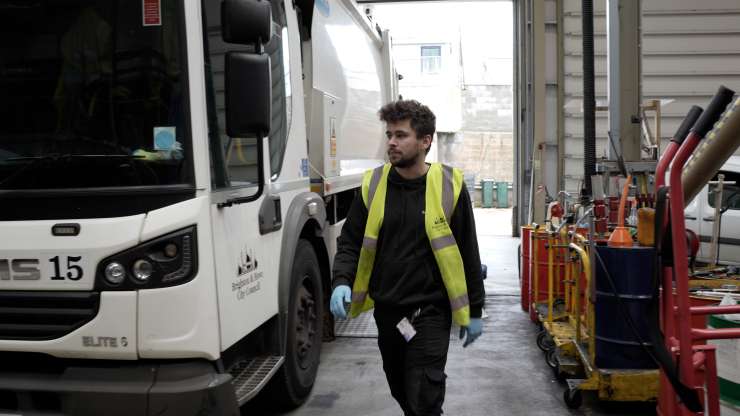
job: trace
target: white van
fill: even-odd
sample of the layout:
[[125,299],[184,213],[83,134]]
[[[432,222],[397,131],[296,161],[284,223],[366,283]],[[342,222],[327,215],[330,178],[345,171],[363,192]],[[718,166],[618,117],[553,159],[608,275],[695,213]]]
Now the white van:
[[[718,253],[718,263],[725,264],[740,264],[740,156],[731,156],[729,160],[724,164],[718,173],[724,174],[724,182],[736,182],[732,184],[725,184],[723,188],[722,201],[722,208],[723,212],[720,217],[720,229]],[[703,188],[685,209],[686,228],[695,231],[701,242],[697,260],[703,262],[712,263],[710,246],[715,218],[715,196],[716,184],[709,184]],[[717,175],[714,176],[713,181],[717,181]]]

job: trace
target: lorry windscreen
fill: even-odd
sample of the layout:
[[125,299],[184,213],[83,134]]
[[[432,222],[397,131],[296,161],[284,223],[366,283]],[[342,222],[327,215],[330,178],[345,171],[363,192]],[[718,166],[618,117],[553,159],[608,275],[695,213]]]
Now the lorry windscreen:
[[121,187],[192,185],[193,179],[190,132],[188,125],[183,0],[63,0],[0,0],[0,160],[0,190],[49,190]]

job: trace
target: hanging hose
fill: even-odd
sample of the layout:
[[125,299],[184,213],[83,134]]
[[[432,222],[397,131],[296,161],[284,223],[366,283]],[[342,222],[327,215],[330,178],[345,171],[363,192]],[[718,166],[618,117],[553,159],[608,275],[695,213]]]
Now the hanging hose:
[[583,75],[583,103],[584,125],[584,186],[583,195],[590,197],[592,194],[592,189],[591,178],[595,173],[596,147],[595,142],[595,102],[594,59],[593,0],[582,0],[582,15]]
[[721,119],[715,124],[715,128],[708,134],[703,142],[695,151],[692,158],[684,166],[681,179],[684,193],[684,206],[688,204],[717,172],[736,150],[740,145],[738,138],[740,134],[740,98],[736,98],[725,110]]

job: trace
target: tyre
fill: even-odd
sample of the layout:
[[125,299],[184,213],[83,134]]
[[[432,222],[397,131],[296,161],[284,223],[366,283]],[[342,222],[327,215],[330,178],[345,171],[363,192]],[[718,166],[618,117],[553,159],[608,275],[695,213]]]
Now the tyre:
[[568,408],[573,409],[578,409],[582,404],[582,394],[580,390],[576,389],[566,389],[564,392],[564,401]]
[[291,283],[287,324],[285,361],[268,385],[268,395],[276,407],[285,410],[300,406],[307,398],[314,384],[318,368],[321,348],[323,321],[323,297],[321,276],[319,262],[312,246],[308,241],[300,239],[297,246],[291,276]]
[[548,366],[552,369],[557,371],[558,366],[558,362],[556,354],[556,348],[552,348],[545,351],[545,360]]

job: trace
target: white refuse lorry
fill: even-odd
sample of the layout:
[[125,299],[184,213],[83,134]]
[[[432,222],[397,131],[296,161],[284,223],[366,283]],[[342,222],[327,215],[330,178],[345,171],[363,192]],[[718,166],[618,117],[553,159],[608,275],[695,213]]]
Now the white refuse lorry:
[[309,394],[316,377],[330,287],[330,268],[340,227],[361,182],[361,171],[384,162],[384,133],[376,111],[396,96],[397,77],[391,63],[390,40],[349,0],[38,0],[32,1],[0,0],[0,307],[0,414],[137,415],[232,415],[260,391],[283,407],[299,406]]

